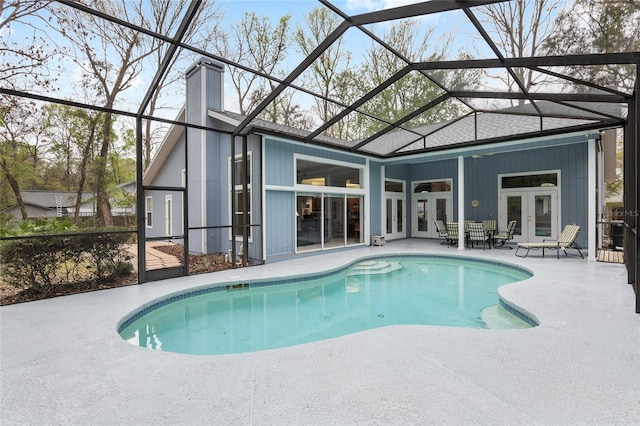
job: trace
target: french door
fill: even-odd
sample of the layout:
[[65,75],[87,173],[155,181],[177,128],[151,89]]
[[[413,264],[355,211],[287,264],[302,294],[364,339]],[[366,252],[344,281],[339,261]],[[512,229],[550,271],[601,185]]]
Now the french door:
[[397,239],[406,237],[406,232],[405,228],[406,218],[405,198],[403,194],[387,194],[385,198],[386,200],[386,234],[385,238],[388,240]]
[[532,189],[527,190],[509,191],[503,191],[501,195],[500,210],[500,229],[505,229],[510,220],[516,220],[517,224],[514,236],[514,242],[540,242],[545,239],[556,239],[559,234],[559,216],[558,193],[556,189]]
[[441,220],[445,223],[453,217],[452,212],[452,200],[451,195],[427,194],[413,194],[412,205],[412,237],[435,238],[439,237],[435,224],[435,220]]

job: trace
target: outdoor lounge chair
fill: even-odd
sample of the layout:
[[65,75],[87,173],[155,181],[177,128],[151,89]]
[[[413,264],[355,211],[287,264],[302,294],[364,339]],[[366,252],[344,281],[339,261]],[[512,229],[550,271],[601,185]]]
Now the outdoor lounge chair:
[[[525,258],[531,249],[537,249],[542,248],[542,257],[544,257],[544,249],[556,249],[557,258],[559,259],[559,250],[562,249],[568,256],[567,249],[576,249],[583,260],[584,258],[581,252],[581,248],[575,241],[580,231],[580,226],[574,225],[566,225],[558,240],[544,240],[540,243],[518,243],[518,247],[515,253],[516,256]],[[527,249],[526,253],[522,255],[517,254],[520,248]]]
[[[516,219],[509,222],[509,223],[506,231],[499,232],[493,235],[494,248],[503,248],[512,249],[512,247],[504,244],[513,239],[517,223]],[[500,246],[496,245],[496,241],[500,241]]]
[[454,245],[458,243],[459,237],[458,222],[447,222],[446,226],[447,232],[447,241],[449,246]]
[[483,250],[485,249],[485,244],[489,244],[490,249],[491,247],[490,236],[488,236],[483,223],[478,223],[474,222],[468,224],[468,241],[473,248],[474,242],[478,242],[478,243],[482,242]]
[[442,244],[448,243],[448,236],[447,229],[445,223],[441,220],[436,220],[435,223],[436,228],[437,232],[440,237],[444,238],[444,241],[440,243]]

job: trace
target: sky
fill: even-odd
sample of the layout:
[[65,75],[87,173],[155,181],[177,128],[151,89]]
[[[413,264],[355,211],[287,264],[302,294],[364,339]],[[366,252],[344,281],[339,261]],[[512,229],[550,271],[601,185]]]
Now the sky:
[[[241,20],[244,12],[252,11],[261,16],[269,16],[274,24],[282,15],[291,14],[293,27],[304,24],[304,16],[314,8],[323,6],[319,1],[309,0],[216,0],[216,3],[224,13],[223,25],[228,27],[235,24]],[[488,51],[486,46],[472,30],[467,20],[462,12],[457,11],[417,18],[424,28],[428,25],[436,28],[434,39],[452,30],[457,35],[453,39],[448,59],[456,59],[459,51],[464,50],[478,57],[493,57]],[[350,16],[382,9],[395,7],[418,2],[409,0],[334,0],[330,2]],[[371,45],[371,41],[355,28],[350,28],[344,38],[347,48],[353,52],[352,66],[362,60],[362,51]],[[152,75],[146,75],[135,95],[131,93],[123,94],[119,107],[135,111],[135,106],[146,90],[146,82],[151,81]],[[71,63],[66,63],[70,71],[76,66],[75,72],[67,72],[63,80],[67,90],[73,90],[78,84],[80,74],[78,67]],[[303,59],[303,54],[292,54],[290,56],[291,65],[287,66],[289,72]],[[377,33],[381,35],[390,24],[382,23],[376,25]],[[182,101],[176,103],[174,112],[170,113],[166,118],[173,118],[178,108],[182,105]],[[29,27],[25,27],[26,31],[30,31]]]

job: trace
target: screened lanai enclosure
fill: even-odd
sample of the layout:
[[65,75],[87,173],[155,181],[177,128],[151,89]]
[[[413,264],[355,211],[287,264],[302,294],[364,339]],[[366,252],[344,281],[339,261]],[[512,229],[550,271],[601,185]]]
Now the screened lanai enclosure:
[[[406,178],[398,191],[402,196],[443,187],[451,190],[448,215],[460,223],[477,208],[488,208],[482,200],[467,208],[476,160],[493,156],[492,164],[541,162],[535,169],[547,174],[562,169],[563,185],[569,185],[574,176],[560,165],[545,166],[531,146],[549,148],[548,157],[584,157],[584,186],[572,202],[565,200],[555,228],[584,216],[584,239],[590,250],[597,247],[603,236],[605,183],[600,168],[604,132],[617,131],[621,204],[617,223],[623,234],[624,261],[640,313],[638,213],[638,151],[640,50],[637,45],[640,11],[626,12],[618,2],[466,0],[398,2],[368,2],[369,9],[346,1],[291,2],[159,1],[20,1],[3,7],[2,111],[22,108],[43,114],[56,108],[81,111],[86,120],[73,125],[95,124],[93,155],[106,161],[127,153],[114,147],[127,140],[135,152],[138,282],[189,274],[189,254],[223,253],[234,267],[317,249],[369,244],[373,235],[390,235],[387,225],[413,221],[398,210],[414,208],[400,202],[385,210],[394,183],[400,184],[403,169],[442,171],[442,180]],[[148,242],[168,241],[185,247],[181,265],[156,269],[146,267]],[[94,180],[96,216],[109,217],[109,186],[99,184],[112,171],[97,164],[86,177]],[[415,219],[398,237],[429,236]],[[487,192],[494,217],[500,215],[499,195]],[[616,42],[604,42],[604,31],[615,31]],[[67,114],[67,134],[81,131],[69,124],[74,114]],[[330,164],[333,172],[322,175],[313,171],[314,164],[326,170]],[[584,142],[584,151],[571,145],[578,139]],[[583,22],[599,22],[592,32]],[[573,214],[570,203],[585,211]],[[517,174],[508,170],[499,179]],[[563,187],[563,198],[572,191]]]

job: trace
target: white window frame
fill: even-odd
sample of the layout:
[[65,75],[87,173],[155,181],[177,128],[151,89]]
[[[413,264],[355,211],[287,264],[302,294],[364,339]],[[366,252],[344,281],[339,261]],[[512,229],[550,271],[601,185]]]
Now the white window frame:
[[[250,207],[248,213],[250,225],[251,223],[253,204],[251,197],[252,195],[252,183],[253,170],[252,151],[248,151],[247,156],[247,160],[249,164],[249,175],[250,179],[247,188]],[[233,165],[231,157],[228,157],[228,162],[229,166],[228,171],[228,187],[230,188],[228,201],[229,208],[232,204],[232,197],[234,197],[237,191],[242,191],[243,187],[242,183],[236,184],[234,188],[231,188],[231,176]],[[249,228],[248,242],[253,243],[253,233],[251,228]],[[233,240],[233,229],[229,228],[229,241]],[[234,241],[243,242],[243,237],[241,236],[236,236]],[[234,160],[242,160],[242,154],[237,154]],[[232,224],[233,216],[229,213],[229,223]],[[236,211],[234,214],[238,214],[243,212]]]
[[[368,195],[366,193],[366,183],[365,178],[366,164],[361,164],[353,163],[337,160],[329,160],[325,158],[311,156],[303,154],[294,154],[293,163],[293,180],[294,190],[298,192],[320,192],[328,194]],[[317,163],[329,165],[336,165],[360,170],[361,188],[355,188],[328,186],[322,186],[299,184],[297,182],[297,159],[311,161]]]
[[165,197],[165,232],[167,236],[173,236],[173,208],[172,195],[168,194]]
[[[297,201],[297,196],[311,194],[320,196],[322,200],[322,216],[325,217],[324,205],[324,201],[327,196],[342,196],[344,203],[344,222],[345,230],[344,245],[333,247],[325,247],[324,238],[320,249],[312,250],[307,250],[299,251],[296,243],[295,249],[295,253],[337,249],[366,244],[368,234],[365,234],[360,243],[351,244],[347,244],[346,228],[348,221],[346,203],[347,197],[360,197],[361,203],[361,208],[366,209],[361,213],[361,232],[367,228],[365,222],[367,215],[366,207],[368,200],[368,196],[367,189],[368,185],[367,164],[360,164],[336,160],[330,160],[325,158],[296,153],[293,154],[293,180],[294,196]],[[360,184],[361,188],[356,188],[329,186],[297,184],[297,162],[299,159],[321,164],[343,166],[348,168],[359,169]],[[320,232],[324,235],[324,220],[321,222],[322,228]],[[293,229],[295,230],[297,225],[295,216],[294,220]]]
[[146,196],[145,201],[145,224],[146,228],[153,228],[153,197],[151,196]]

